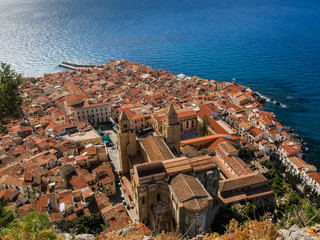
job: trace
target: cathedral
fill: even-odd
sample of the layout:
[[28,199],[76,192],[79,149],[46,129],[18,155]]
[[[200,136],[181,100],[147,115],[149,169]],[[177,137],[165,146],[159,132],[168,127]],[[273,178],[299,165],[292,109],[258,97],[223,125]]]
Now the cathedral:
[[137,138],[136,133],[130,125],[130,121],[124,112],[121,112],[117,131],[120,166],[121,170],[121,176],[128,180],[130,191],[130,198],[133,204],[133,210],[137,219],[142,222],[155,231],[167,230],[165,231],[176,230],[182,234],[191,236],[209,230],[217,211],[217,195],[219,184],[219,172],[217,167],[210,156],[201,156],[192,158],[188,158],[180,154],[180,124],[177,118],[177,114],[172,104],[170,104],[166,111],[162,134],[157,136],[153,135],[143,138]]

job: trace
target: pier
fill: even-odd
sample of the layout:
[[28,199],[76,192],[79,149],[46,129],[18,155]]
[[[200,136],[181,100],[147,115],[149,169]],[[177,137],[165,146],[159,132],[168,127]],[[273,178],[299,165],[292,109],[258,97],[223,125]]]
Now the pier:
[[61,67],[62,67],[74,70],[85,68],[89,68],[100,67],[100,65],[86,65],[71,63],[65,62],[63,62],[58,65]]

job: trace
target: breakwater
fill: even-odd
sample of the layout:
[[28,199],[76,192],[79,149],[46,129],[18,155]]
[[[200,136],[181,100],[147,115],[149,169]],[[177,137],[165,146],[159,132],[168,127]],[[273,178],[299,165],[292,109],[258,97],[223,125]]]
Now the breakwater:
[[88,65],[78,64],[66,62],[63,62],[58,65],[61,67],[62,67],[70,69],[75,70],[83,68],[89,68],[100,67],[100,65]]

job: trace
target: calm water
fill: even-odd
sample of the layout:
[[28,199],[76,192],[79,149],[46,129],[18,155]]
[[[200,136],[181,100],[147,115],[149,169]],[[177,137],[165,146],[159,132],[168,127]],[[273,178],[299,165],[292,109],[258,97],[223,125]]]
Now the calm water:
[[239,83],[287,105],[287,108],[278,107],[271,103],[265,105],[266,109],[275,113],[285,124],[293,127],[308,143],[308,161],[320,167],[319,157],[320,153],[320,30],[320,1],[312,0],[269,0],[264,1],[250,0],[219,0],[201,1],[191,0],[185,1],[117,0],[0,0],[0,61],[7,62],[26,76],[40,76],[46,72],[62,71],[57,65],[63,61],[97,64],[105,63],[110,59],[125,59],[149,65],[156,69],[165,69],[177,74],[182,72],[188,75],[197,75],[204,78],[230,81],[234,76]]

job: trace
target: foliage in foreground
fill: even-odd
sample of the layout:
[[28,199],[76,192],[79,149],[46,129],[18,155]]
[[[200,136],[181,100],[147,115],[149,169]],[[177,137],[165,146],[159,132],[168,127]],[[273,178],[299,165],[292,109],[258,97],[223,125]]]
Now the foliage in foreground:
[[6,228],[13,220],[14,222],[15,216],[15,212],[8,206],[7,202],[2,199],[0,199],[0,226],[1,224],[0,233],[0,237],[1,235],[1,228]]
[[269,240],[273,240],[277,238],[278,236],[277,229],[274,224],[270,221],[264,221],[260,222],[256,220],[252,221],[248,221],[242,226],[240,226],[238,222],[234,219],[233,218],[230,222],[227,232],[225,234],[219,235],[218,233],[208,234],[206,235],[204,239],[207,240],[219,239],[226,240],[251,240],[258,239]]
[[[107,237],[98,236],[96,239],[99,240],[141,240],[145,239],[143,235],[140,234],[140,232],[133,230],[131,230],[126,233],[121,235],[113,236],[112,235]],[[180,234],[176,232],[163,232],[153,237],[152,239],[157,240],[178,240],[183,239],[181,235],[182,234]]]
[[[209,233],[204,236],[204,240],[212,240],[216,239],[223,240],[254,240],[258,239],[267,240],[272,240],[276,239],[279,235],[278,234],[278,230],[275,226],[271,221],[262,221],[260,222],[255,220],[246,222],[242,227],[235,219],[232,219],[229,224],[227,231],[223,234],[213,233]],[[145,238],[137,231],[129,231],[124,235],[116,236],[112,236],[104,238],[98,237],[99,240],[132,240],[142,240]],[[185,238],[176,232],[162,232],[154,237],[155,240],[176,240],[183,239]]]
[[44,240],[48,239],[49,240],[62,239],[51,227],[51,223],[49,217],[45,214],[36,214],[32,212],[26,216],[22,218],[16,219],[10,223],[7,227],[1,230],[2,240],[21,239],[40,240]]

